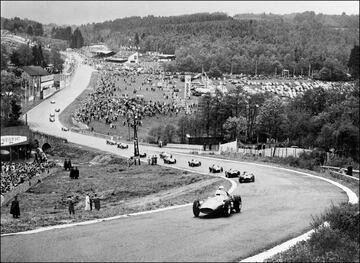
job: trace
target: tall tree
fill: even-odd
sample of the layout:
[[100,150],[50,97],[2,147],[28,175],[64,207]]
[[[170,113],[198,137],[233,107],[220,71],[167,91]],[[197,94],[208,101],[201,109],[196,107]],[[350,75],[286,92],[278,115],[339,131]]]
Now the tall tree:
[[349,61],[348,62],[348,66],[350,69],[351,73],[354,78],[359,78],[360,72],[360,47],[359,45],[355,45],[352,49],[350,55]]

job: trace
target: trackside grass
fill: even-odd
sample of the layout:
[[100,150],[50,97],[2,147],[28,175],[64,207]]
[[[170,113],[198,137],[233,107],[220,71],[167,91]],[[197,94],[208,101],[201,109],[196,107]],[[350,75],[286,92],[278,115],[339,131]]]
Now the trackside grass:
[[[76,222],[148,210],[193,202],[196,198],[204,198],[213,194],[220,183],[228,189],[232,186],[224,179],[192,173],[175,169],[143,164],[139,166],[128,167],[126,160],[109,154],[73,144],[54,145],[48,157],[58,163],[58,170],[35,186],[19,196],[21,214],[19,219],[13,219],[9,213],[10,205],[1,208],[1,234],[29,230],[44,226]],[[101,210],[85,211],[85,194],[96,194],[101,198]],[[69,178],[69,172],[62,169],[64,158],[70,158],[73,165],[78,167],[80,171],[80,176],[78,180]],[[71,195],[75,200],[75,216],[69,216],[67,199]],[[193,215],[189,206],[189,216]]]

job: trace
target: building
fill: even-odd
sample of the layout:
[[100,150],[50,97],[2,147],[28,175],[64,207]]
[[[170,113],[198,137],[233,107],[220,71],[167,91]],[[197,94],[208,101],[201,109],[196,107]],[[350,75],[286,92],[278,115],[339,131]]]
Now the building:
[[51,89],[54,85],[54,74],[49,74],[46,70],[39,66],[25,66],[22,68],[24,71],[22,75],[23,79],[23,85],[25,98],[25,102],[30,102],[36,100],[43,99],[47,97],[51,95],[52,93],[49,95]]
[[165,62],[172,61],[176,59],[176,56],[173,54],[159,54],[158,57],[158,61],[161,62]]
[[112,57],[106,58],[105,61],[118,63],[122,63],[135,64],[139,63],[139,53],[137,52],[125,50],[121,50]]

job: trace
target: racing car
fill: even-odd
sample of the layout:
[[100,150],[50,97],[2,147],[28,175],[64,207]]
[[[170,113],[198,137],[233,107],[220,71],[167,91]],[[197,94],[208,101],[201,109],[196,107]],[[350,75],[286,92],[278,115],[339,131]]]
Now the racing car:
[[159,157],[163,159],[167,157],[172,157],[172,155],[170,153],[162,152],[158,155],[161,156]]
[[223,168],[217,165],[213,164],[213,165],[209,167],[209,172],[212,173],[218,173],[223,172]]
[[231,168],[227,171],[225,171],[225,177],[230,178],[235,177],[239,177],[240,173],[240,171],[235,169],[231,169]]
[[112,145],[116,145],[117,143],[113,140],[106,140],[106,144]]
[[176,164],[176,159],[175,159],[171,157],[166,157],[163,159],[165,164]]
[[244,170],[243,174],[240,175],[239,180],[240,183],[247,182],[255,182],[255,176],[251,173],[249,173],[245,171]]
[[144,158],[148,155],[146,153],[139,153],[140,158]]
[[55,117],[55,113],[50,113],[49,116],[51,117]]
[[60,108],[57,108],[56,107],[55,112],[60,112]]
[[117,144],[117,148],[126,149],[129,147],[128,145],[120,142],[118,143]]
[[55,104],[55,100],[51,100],[50,102],[51,104]]
[[61,130],[64,131],[68,131],[69,129],[65,127],[62,127]]
[[49,117],[49,121],[51,122],[55,122],[55,118],[53,117]]
[[197,160],[192,159],[191,161],[188,161],[189,166],[192,167],[196,167],[201,166],[201,162]]
[[195,217],[199,216],[200,212],[204,214],[211,215],[211,214],[216,215],[222,215],[228,217],[234,211],[238,213],[241,211],[242,205],[241,195],[232,195],[228,194],[226,195],[217,195],[213,197],[210,197],[206,199],[201,201],[197,200],[193,202],[193,213]]

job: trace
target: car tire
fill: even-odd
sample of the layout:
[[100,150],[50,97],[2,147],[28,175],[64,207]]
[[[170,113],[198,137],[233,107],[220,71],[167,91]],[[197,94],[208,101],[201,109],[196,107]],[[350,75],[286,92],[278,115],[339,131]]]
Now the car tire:
[[231,213],[231,206],[229,202],[226,202],[224,208],[224,215],[225,217],[229,217]]
[[195,217],[198,217],[200,213],[200,204],[199,200],[197,200],[193,202],[193,213]]
[[240,213],[241,212],[242,204],[241,197],[239,196],[235,196],[234,199],[235,199],[234,204],[234,208],[237,213]]
[[199,162],[199,166],[201,166],[201,162]]
[[175,159],[174,164],[176,164],[176,160]]
[[243,180],[239,179],[239,183],[243,183]]

